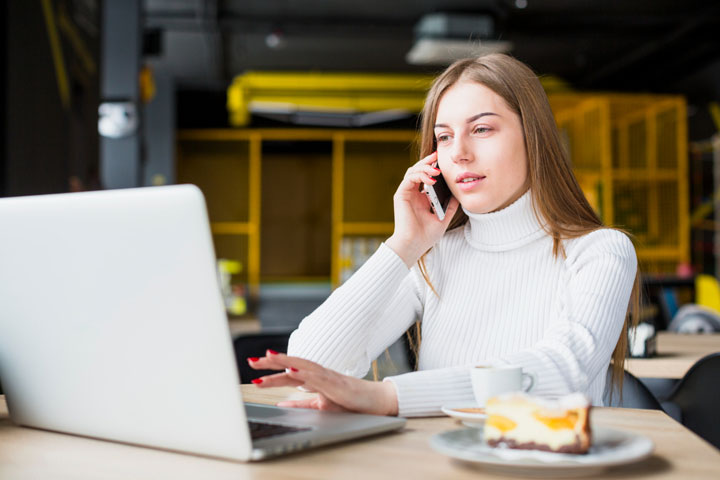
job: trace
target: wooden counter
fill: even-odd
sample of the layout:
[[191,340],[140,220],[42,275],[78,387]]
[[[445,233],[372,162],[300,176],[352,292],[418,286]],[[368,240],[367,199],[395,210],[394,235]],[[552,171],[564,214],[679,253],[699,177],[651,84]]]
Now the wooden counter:
[[[415,480],[429,478],[478,479],[508,479],[450,459],[432,450],[428,441],[433,434],[458,427],[454,420],[445,417],[437,418],[410,419],[402,431],[340,444],[255,464],[243,464],[126,445],[19,427],[9,423],[4,397],[0,397],[0,478],[4,480],[27,479],[162,479],[329,479],[351,478],[394,479],[411,478]],[[594,424],[631,431],[650,437],[655,444],[655,452],[650,458],[635,464],[612,469],[591,478],[616,479],[716,479],[720,471],[720,452],[660,411],[598,408],[594,410]],[[273,403],[289,396],[297,398],[307,395],[294,389],[284,388],[260,390],[250,384],[242,387],[245,400],[261,403]]]
[[658,333],[657,342],[657,356],[650,358],[627,359],[626,369],[636,377],[651,378],[666,378],[677,379],[682,378],[689,369],[701,358],[711,353],[720,352],[720,334],[681,334],[663,331]]

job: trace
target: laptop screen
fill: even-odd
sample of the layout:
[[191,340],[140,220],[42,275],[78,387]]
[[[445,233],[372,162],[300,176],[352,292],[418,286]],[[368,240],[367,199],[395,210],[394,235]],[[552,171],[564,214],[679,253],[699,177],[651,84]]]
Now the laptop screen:
[[0,199],[0,312],[0,373],[12,419],[18,424],[144,445],[245,460],[251,449],[238,386],[239,382],[228,327],[217,278],[212,240],[203,196],[197,186],[184,185]]

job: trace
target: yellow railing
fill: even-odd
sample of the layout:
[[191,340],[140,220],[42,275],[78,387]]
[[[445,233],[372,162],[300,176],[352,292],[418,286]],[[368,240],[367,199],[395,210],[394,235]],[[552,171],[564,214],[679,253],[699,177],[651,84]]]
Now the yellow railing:
[[648,272],[667,273],[679,263],[690,261],[689,243],[690,237],[687,158],[686,103],[683,97],[668,95],[603,94],[562,94],[549,96],[559,127],[567,143],[576,175],[588,198],[607,224],[627,229],[634,237],[642,268]]

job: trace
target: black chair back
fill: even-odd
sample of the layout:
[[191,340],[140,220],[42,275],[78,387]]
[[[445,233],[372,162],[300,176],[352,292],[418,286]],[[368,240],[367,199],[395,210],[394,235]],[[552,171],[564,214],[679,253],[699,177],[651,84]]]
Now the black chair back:
[[720,449],[720,353],[715,353],[706,356],[697,361],[679,382],[669,396],[668,401],[680,408],[681,420],[685,426],[716,447]]
[[262,376],[279,372],[268,370],[253,370],[248,364],[247,357],[263,357],[268,349],[283,353],[285,353],[287,349],[289,338],[291,332],[280,332],[278,333],[271,333],[249,334],[236,337],[233,341],[233,345],[241,383],[249,383],[253,380]]
[[[663,410],[659,402],[649,389],[636,377],[626,370],[624,372],[622,392],[617,388],[611,388],[612,368],[611,366],[607,372],[605,392],[603,397],[604,405],[614,407]],[[612,398],[611,394],[612,389]]]

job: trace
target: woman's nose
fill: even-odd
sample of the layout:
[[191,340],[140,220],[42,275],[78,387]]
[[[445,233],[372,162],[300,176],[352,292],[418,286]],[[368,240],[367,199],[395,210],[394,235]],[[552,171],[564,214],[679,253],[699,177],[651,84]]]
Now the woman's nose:
[[450,151],[451,160],[456,163],[472,161],[472,152],[466,140],[458,136],[453,142],[451,152]]

